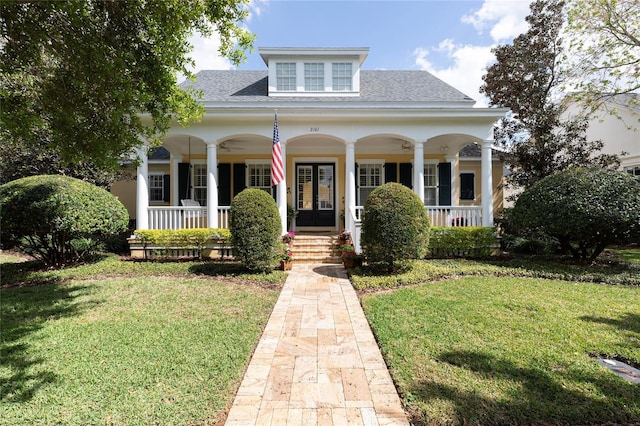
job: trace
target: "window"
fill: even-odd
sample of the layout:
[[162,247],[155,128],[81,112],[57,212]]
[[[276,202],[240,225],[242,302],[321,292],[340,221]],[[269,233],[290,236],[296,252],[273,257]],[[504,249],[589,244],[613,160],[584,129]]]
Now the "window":
[[475,200],[475,174],[471,172],[460,173],[460,200],[464,200],[471,201]]
[[257,164],[248,164],[248,187],[253,188],[262,189],[272,195],[271,176],[271,165],[267,163],[259,163]]
[[201,206],[207,206],[207,168],[206,164],[193,164],[193,199],[199,202]]
[[352,63],[332,63],[333,91],[352,91]]
[[324,91],[324,63],[305,63],[304,65],[305,87],[305,91]]
[[629,167],[625,168],[625,171],[634,176],[640,176],[640,166],[636,166],[634,167]]
[[430,164],[424,164],[424,204],[428,206],[434,206],[438,204],[437,184],[437,164],[434,163]]
[[383,164],[369,163],[371,164],[359,164],[359,204],[364,205],[371,191],[384,183],[382,177],[382,172]]
[[164,173],[154,173],[148,175],[149,189],[149,202],[162,202],[165,200],[164,193]]
[[276,66],[277,90],[280,91],[296,91],[296,63],[277,63]]

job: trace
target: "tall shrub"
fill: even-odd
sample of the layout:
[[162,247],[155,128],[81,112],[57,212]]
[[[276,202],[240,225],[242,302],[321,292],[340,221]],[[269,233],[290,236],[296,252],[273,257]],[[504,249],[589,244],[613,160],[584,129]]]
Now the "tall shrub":
[[622,172],[590,168],[572,168],[542,179],[520,195],[511,214],[511,220],[519,232],[530,232],[538,230],[558,240],[562,249],[571,253],[575,259],[594,260],[609,244],[620,243],[639,242],[640,228],[640,183],[631,176]]
[[369,196],[365,205],[362,226],[362,240],[361,244],[366,258],[371,263],[381,262],[385,263],[389,272],[393,270],[395,261],[402,259],[413,259],[425,257],[427,251],[429,238],[429,218],[425,208],[419,197],[407,187],[396,183],[388,183],[373,190]]
[[266,271],[277,263],[277,256],[280,245],[281,225],[278,209],[274,200],[268,193],[262,190],[249,188],[244,190],[233,198],[230,208],[230,218],[231,238],[235,254],[247,269],[255,271]]
[[92,254],[99,244],[109,237],[127,229],[129,218],[126,209],[118,199],[105,190],[83,181],[69,177],[57,175],[42,175],[19,179],[0,186],[0,200],[1,206],[0,219],[2,247],[18,246],[21,250],[42,260],[46,265],[61,266],[80,261]]

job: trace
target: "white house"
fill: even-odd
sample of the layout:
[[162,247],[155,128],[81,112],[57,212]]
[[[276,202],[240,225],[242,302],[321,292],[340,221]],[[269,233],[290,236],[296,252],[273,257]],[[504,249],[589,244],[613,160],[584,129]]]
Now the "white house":
[[[502,164],[492,154],[492,126],[507,110],[496,108],[473,108],[474,100],[425,71],[361,70],[369,48],[260,48],[259,52],[268,69],[259,71],[199,71],[194,82],[184,83],[201,92],[205,113],[201,121],[185,128],[175,124],[164,139],[163,148],[148,159],[145,146],[139,151],[142,162],[138,168],[134,203],[133,183],[117,183],[112,189],[123,201],[137,221],[137,228],[226,227],[230,202],[235,194],[247,187],[260,188],[274,195],[280,211],[283,229],[287,229],[287,204],[299,212],[292,226],[298,231],[337,231],[343,227],[355,231],[359,224],[362,208],[371,190],[387,181],[399,182],[413,189],[423,201],[431,216],[433,225],[448,226],[459,224],[492,226],[494,213],[502,207],[502,192],[498,188],[502,178]],[[274,188],[270,181],[274,119],[276,112],[285,173],[285,180]],[[164,158],[157,158],[158,152],[165,153]]]
[[[587,140],[600,140],[604,141],[603,153],[620,155],[621,162],[621,169],[626,171],[636,176],[640,176],[640,104],[632,105],[632,101],[640,102],[640,94],[622,94],[611,99],[595,112],[589,121],[587,132]],[[568,103],[567,115],[574,116],[581,113],[581,105],[576,102]],[[621,155],[622,151],[626,154]]]

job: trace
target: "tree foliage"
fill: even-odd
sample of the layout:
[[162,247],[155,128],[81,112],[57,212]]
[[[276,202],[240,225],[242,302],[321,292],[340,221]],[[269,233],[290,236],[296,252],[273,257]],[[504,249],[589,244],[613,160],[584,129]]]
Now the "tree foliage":
[[518,199],[511,213],[511,219],[522,234],[538,230],[558,240],[563,249],[570,252],[576,259],[593,260],[610,244],[619,243],[640,242],[640,183],[631,176],[623,172],[590,168],[571,168],[540,180],[522,193]]
[[[606,101],[614,100],[617,94],[636,92],[640,89],[640,3],[636,0],[570,0],[567,10],[568,16],[567,32],[570,43],[570,54],[567,59],[571,63],[570,74],[578,91],[576,95],[591,111],[603,105],[607,106]],[[640,111],[640,98],[630,98],[630,107]]]
[[64,176],[48,175],[50,176],[33,176],[15,180],[0,187],[0,200],[1,210],[0,219],[2,242],[2,247],[11,247],[17,245],[21,250],[42,260],[48,265],[61,266],[80,261],[95,250],[98,244],[107,238],[127,229],[129,218],[127,210],[117,198],[105,190],[80,180]]
[[51,146],[66,161],[86,161],[89,157],[98,166],[115,166],[119,158],[139,144],[141,137],[155,142],[168,128],[172,117],[183,123],[198,117],[202,112],[192,93],[177,86],[177,73],[190,74],[187,68],[192,62],[187,55],[191,49],[188,39],[194,32],[210,34],[215,30],[221,40],[220,53],[237,64],[243,59],[245,50],[251,47],[254,37],[238,25],[247,15],[246,0],[128,0],[124,1],[88,0],[28,2],[11,0],[0,3],[0,100],[3,106],[0,112],[1,124],[10,140],[22,140],[33,144],[45,135]]
[[384,263],[390,273],[393,269],[397,260],[422,258],[426,255],[429,241],[429,218],[423,204],[418,196],[406,186],[396,183],[388,183],[374,189],[370,194],[365,205],[362,226],[362,246],[365,256],[370,263]]
[[502,45],[493,49],[497,61],[487,69],[481,91],[489,97],[490,104],[511,108],[512,115],[504,118],[495,129],[494,136],[497,144],[503,148],[502,156],[510,170],[507,183],[526,188],[542,178],[571,165],[584,166],[618,167],[618,156],[598,154],[604,144],[600,141],[586,141],[587,117],[562,118],[566,107],[558,98],[566,77],[561,64],[563,53],[562,29],[564,22],[564,2],[560,0],[538,0],[531,4],[531,11],[526,19],[530,27],[528,31],[515,38],[511,45]]

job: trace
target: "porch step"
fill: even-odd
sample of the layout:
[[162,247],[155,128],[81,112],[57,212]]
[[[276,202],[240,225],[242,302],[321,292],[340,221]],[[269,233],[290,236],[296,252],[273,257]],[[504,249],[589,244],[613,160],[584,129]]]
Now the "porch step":
[[318,235],[311,235],[297,234],[293,241],[293,257],[296,262],[307,263],[341,263],[341,253],[339,249],[339,245],[337,236]]

